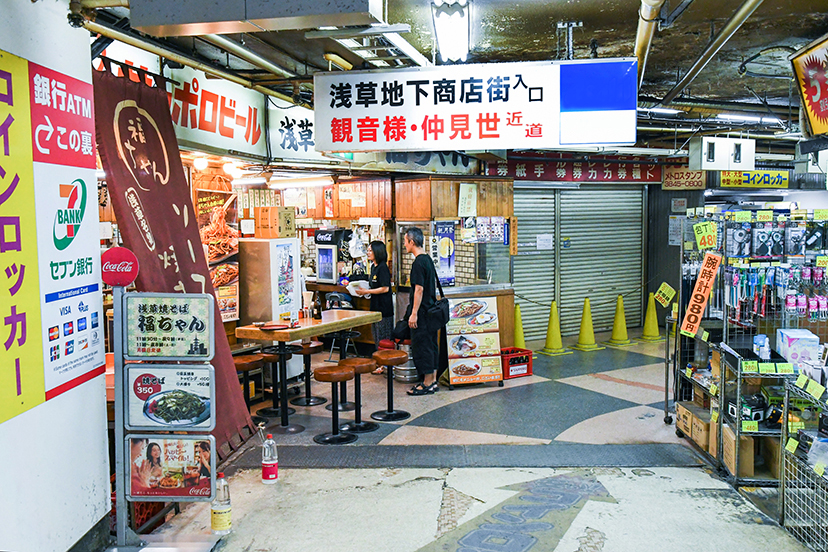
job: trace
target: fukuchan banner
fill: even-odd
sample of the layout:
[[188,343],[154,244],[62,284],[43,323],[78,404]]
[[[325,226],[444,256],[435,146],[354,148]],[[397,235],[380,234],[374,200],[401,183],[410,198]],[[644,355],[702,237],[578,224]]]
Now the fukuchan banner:
[[319,151],[420,151],[502,149],[548,149],[570,145],[633,144],[636,140],[636,86],[637,64],[633,57],[604,60],[455,65],[385,71],[354,71],[318,74],[314,76],[315,112],[315,148]]

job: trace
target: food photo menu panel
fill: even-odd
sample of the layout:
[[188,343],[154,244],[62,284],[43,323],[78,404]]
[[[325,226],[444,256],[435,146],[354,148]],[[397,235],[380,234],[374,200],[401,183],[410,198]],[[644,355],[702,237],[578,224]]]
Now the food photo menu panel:
[[449,356],[449,376],[451,385],[502,380],[502,371],[500,353],[499,328],[496,297],[483,297],[481,298],[450,299],[450,317],[447,327],[447,336]]

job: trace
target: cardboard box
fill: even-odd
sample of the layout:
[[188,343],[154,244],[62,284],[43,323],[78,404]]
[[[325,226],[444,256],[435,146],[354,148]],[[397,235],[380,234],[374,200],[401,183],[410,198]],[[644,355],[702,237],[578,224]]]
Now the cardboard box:
[[710,363],[712,376],[715,380],[719,380],[721,373],[721,352],[717,349],[713,349],[711,355]]
[[761,454],[765,462],[765,464],[773,478],[779,479],[781,455],[781,437],[761,437]]
[[709,409],[710,405],[710,395],[706,393],[699,388],[694,386],[693,389],[693,403],[700,408]]
[[817,362],[820,358],[819,337],[808,330],[802,329],[785,329],[781,328],[777,329],[776,340],[777,351],[789,362],[800,367],[802,362]]
[[736,439],[734,431],[728,425],[724,425],[722,433],[722,458],[723,462],[731,474],[736,474],[741,478],[748,478],[754,476],[754,451],[755,443],[753,437],[747,436],[741,436],[739,447],[739,469],[737,474],[736,469],[735,461],[736,447]]
[[267,239],[284,238],[296,237],[295,214],[295,207],[259,207],[255,209],[256,218],[255,237]]
[[708,451],[711,456],[715,458],[718,457],[718,422],[714,423],[712,421],[709,425],[709,432]]
[[692,423],[693,415],[690,409],[692,407],[692,403],[686,402],[676,402],[676,429],[684,433],[687,437],[692,438]]
[[693,412],[692,429],[691,435],[694,442],[703,450],[708,451],[709,449],[709,427],[711,418],[708,411],[704,411],[700,412]]

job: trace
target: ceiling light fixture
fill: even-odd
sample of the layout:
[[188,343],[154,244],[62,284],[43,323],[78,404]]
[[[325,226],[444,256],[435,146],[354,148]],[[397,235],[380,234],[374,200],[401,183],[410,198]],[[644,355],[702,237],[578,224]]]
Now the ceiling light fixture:
[[209,163],[206,157],[198,157],[193,160],[193,166],[196,170],[203,171],[208,167]]
[[674,109],[666,108],[652,107],[654,108],[638,108],[638,111],[649,113],[666,114],[670,115],[675,114],[682,113],[682,111]]
[[758,123],[767,124],[779,124],[783,121],[777,117],[761,116],[750,116],[724,113],[717,115],[717,118],[737,122]]
[[236,170],[236,166],[235,163],[231,162],[227,162],[223,164],[222,168],[225,173],[230,174],[234,174],[232,173]]
[[442,61],[466,61],[469,51],[470,27],[470,0],[432,0],[431,7],[432,17],[438,48]]
[[274,189],[296,188],[307,187],[317,187],[333,185],[334,182],[332,177],[328,175],[322,176],[304,178],[278,179],[270,179],[269,188]]

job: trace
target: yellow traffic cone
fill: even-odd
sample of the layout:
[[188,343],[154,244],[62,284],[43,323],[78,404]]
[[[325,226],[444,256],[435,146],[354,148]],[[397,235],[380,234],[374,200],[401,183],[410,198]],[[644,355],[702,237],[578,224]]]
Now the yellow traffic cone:
[[640,338],[641,341],[648,342],[657,342],[665,339],[660,334],[657,319],[657,315],[655,303],[654,294],[650,292],[648,300],[648,304],[646,313],[643,333]]
[[617,302],[611,338],[606,344],[616,346],[629,346],[635,344],[628,338],[623,300],[622,296],[618,294]]
[[601,347],[596,344],[594,336],[589,298],[585,298],[579,336],[577,344],[570,348],[581,351],[593,351],[605,349],[605,347]]
[[556,302],[552,301],[551,305],[546,338],[546,342],[544,348],[537,352],[549,356],[558,356],[573,353],[565,349],[562,344],[559,315]]
[[514,319],[514,347],[519,348],[526,348],[520,308],[520,306],[516,304],[515,306]]

